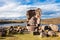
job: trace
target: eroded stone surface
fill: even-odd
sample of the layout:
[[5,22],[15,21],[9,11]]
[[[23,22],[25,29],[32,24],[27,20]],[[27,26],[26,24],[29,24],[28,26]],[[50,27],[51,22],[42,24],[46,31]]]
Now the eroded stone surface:
[[[41,10],[42,9],[38,8],[35,10],[28,10],[26,15],[27,17],[27,27],[30,26],[30,27],[32,26],[35,27],[33,26],[38,27],[40,26],[40,22]],[[31,30],[33,31],[35,30],[32,30],[32,27]],[[28,29],[29,31],[29,28]]]

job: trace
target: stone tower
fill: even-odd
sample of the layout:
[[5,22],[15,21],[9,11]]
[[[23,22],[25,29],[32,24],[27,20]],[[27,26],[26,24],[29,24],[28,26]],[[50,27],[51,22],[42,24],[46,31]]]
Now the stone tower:
[[42,9],[38,8],[34,10],[28,10],[26,15],[27,17],[27,25],[26,26],[29,31],[33,31],[40,26],[40,22],[41,14],[41,10]]

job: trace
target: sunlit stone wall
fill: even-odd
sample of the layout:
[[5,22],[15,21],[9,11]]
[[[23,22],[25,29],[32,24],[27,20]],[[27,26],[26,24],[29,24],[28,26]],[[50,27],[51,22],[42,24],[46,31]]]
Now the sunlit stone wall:
[[33,31],[40,26],[40,22],[41,16],[41,9],[40,8],[36,8],[38,9],[28,10],[26,15],[27,17],[27,25],[26,26],[29,31]]

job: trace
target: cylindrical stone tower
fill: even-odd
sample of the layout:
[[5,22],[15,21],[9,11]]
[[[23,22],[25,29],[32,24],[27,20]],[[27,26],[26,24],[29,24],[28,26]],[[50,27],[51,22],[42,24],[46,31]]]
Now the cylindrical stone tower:
[[40,25],[41,20],[40,22],[41,16],[41,10],[42,9],[38,8],[34,10],[28,10],[26,15],[27,17],[27,25],[26,26],[29,31],[33,31],[39,27]]

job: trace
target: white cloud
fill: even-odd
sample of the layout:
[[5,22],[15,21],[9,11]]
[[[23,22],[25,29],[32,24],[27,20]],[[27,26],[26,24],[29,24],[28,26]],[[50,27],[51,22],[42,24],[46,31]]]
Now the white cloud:
[[[42,5],[19,5],[19,3],[15,3],[15,2],[10,2],[10,0],[4,0],[4,2],[6,2],[6,4],[4,6],[0,7],[0,19],[2,17],[10,18],[10,17],[21,17],[21,16],[25,16],[26,14],[26,11],[32,7],[33,8],[33,7],[41,8],[42,9],[42,14],[43,12],[47,12],[47,11],[54,11],[57,12],[57,13],[51,14],[51,15],[43,15],[43,16],[50,16],[50,17],[53,17],[56,16],[57,17],[57,16],[60,16],[60,12],[58,13],[58,11],[60,11],[60,6],[57,6],[60,5],[60,3],[53,3],[53,4],[42,4]],[[26,0],[28,3],[30,0]],[[54,2],[55,0],[51,2]],[[12,1],[12,0],[11,0]],[[47,0],[48,1],[48,0]],[[43,18],[43,17],[42,18]]]
[[49,15],[55,17],[60,17],[60,12],[53,14]]
[[11,10],[17,6],[16,4],[11,3],[6,5],[5,5],[2,7],[0,7],[0,11],[6,11]]
[[8,13],[10,14],[3,13],[5,14],[1,14],[0,17],[7,17],[5,18],[12,17],[19,17],[21,15],[14,13],[15,14],[11,13]]

